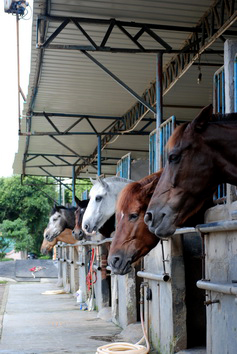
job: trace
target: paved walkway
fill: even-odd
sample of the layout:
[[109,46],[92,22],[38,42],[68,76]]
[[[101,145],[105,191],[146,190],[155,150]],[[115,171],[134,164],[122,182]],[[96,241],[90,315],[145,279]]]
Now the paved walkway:
[[114,336],[122,330],[111,322],[107,322],[97,318],[97,312],[80,311],[76,304],[76,300],[71,294],[51,295],[42,295],[42,293],[48,290],[58,290],[56,283],[28,282],[26,283],[13,283],[9,285],[9,289],[3,321],[3,326],[0,347],[0,353],[9,354],[36,354],[51,353],[95,354],[98,346],[104,345],[109,341],[113,340]]

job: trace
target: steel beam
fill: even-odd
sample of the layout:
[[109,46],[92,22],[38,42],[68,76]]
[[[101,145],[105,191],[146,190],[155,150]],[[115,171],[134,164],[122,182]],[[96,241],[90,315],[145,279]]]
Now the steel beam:
[[155,109],[147,102],[133,90],[121,80],[114,74],[101,63],[90,54],[85,51],[81,51],[83,54],[98,66],[115,81],[121,86],[135,98],[142,104],[146,107],[152,112],[155,113]]
[[[62,136],[81,135],[92,135],[99,136],[97,135],[105,136],[124,135],[149,135],[150,133],[151,132],[135,131],[128,132],[121,130],[119,131],[97,132],[94,131],[88,132],[83,131],[79,132],[70,132],[66,133],[62,132],[56,133],[58,132],[49,132],[51,131],[45,132],[31,132],[21,133],[20,136],[49,136],[52,138],[54,138],[56,136]],[[74,150],[71,150],[64,144],[65,145],[55,138],[55,140],[62,145],[72,152]]]
[[[204,15],[200,20],[193,34],[187,40],[189,44],[191,44],[196,52],[195,54],[186,53],[182,52],[171,59],[171,60],[163,69],[163,96],[172,88],[182,75],[184,75],[196,60],[199,59],[200,55],[207,50],[216,39],[220,37],[223,33],[227,33],[228,28],[237,20],[237,11],[234,12],[234,7],[229,8],[226,4],[227,2],[223,1],[224,6],[220,7],[220,2],[215,3]],[[143,108],[145,107],[138,102],[123,116],[126,123],[126,128],[132,129],[136,125],[137,121],[146,116],[149,111]],[[142,97],[146,99],[152,107],[156,104],[156,82],[153,82],[149,89],[148,89],[143,93]],[[102,147],[105,147],[113,137],[107,135],[101,140]],[[118,131],[121,127],[121,121],[117,121],[110,131]],[[226,20],[222,25],[219,20],[219,19],[222,12],[224,12],[224,17]],[[96,157],[97,151],[95,148],[90,160],[92,160]],[[76,173],[79,174],[83,169],[76,169]],[[213,27],[217,28],[212,31],[208,29]],[[187,42],[184,43],[183,49],[187,46]],[[199,39],[197,40],[197,35]]]

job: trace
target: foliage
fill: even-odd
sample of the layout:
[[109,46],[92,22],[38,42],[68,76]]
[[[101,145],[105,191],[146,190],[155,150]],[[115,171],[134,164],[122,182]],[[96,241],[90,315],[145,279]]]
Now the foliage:
[[10,241],[8,240],[1,234],[0,237],[0,260],[4,258],[6,254],[6,252],[5,252],[9,246],[10,245]]
[[[83,191],[90,190],[92,186],[92,184],[89,179],[77,179],[76,182],[75,190],[75,194],[81,201],[82,199],[82,195]],[[71,203],[72,199],[72,193],[70,190],[66,189],[65,190],[65,203]]]
[[[24,179],[24,185],[21,184],[20,175],[7,178],[0,178],[0,222],[3,228],[7,227],[6,232],[18,242],[17,249],[21,249],[18,247],[23,247],[23,251],[28,243],[29,250],[38,254],[42,240],[43,231],[47,224],[48,220],[48,216],[53,205],[52,199],[56,199],[56,191],[51,179],[51,185],[45,185],[45,179],[36,176],[33,181],[28,177]],[[12,226],[17,227],[17,233],[13,233]],[[6,221],[15,222],[14,224],[5,223]],[[23,236],[23,231],[25,232],[24,237]]]
[[50,259],[51,259],[51,256],[49,255],[44,255],[42,256],[41,256],[37,259],[47,259],[45,260]]
[[9,239],[14,239],[14,250],[17,252],[22,250],[22,251],[26,250],[26,251],[30,250],[33,246],[34,245],[34,241],[30,234],[29,235],[29,230],[26,224],[26,222],[19,218],[18,218],[13,221],[9,220],[4,220],[0,225],[0,229],[4,238]]

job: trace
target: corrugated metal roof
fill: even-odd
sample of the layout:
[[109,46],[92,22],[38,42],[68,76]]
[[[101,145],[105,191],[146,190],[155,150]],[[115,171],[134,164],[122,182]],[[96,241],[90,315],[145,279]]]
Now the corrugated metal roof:
[[[44,15],[46,6],[49,16],[78,17],[83,17],[132,21],[136,22],[194,27],[213,2],[205,0],[193,1],[186,0],[148,1],[143,0],[117,1],[108,0],[86,1],[71,0],[66,2],[61,0],[53,1],[35,0],[32,33],[32,53],[28,95],[24,107],[22,123],[22,132],[26,132],[26,115],[31,111],[111,116],[121,117],[137,101],[81,52],[77,50],[47,49],[42,53],[40,49],[36,49],[36,22],[38,15]],[[45,175],[45,171],[36,166],[43,165],[47,171],[55,176],[71,177],[72,173],[72,167],[63,162],[59,165],[59,158],[50,155],[73,155],[72,150],[76,153],[74,157],[62,157],[70,164],[78,160],[77,154],[84,158],[91,155],[97,146],[97,135],[92,135],[55,136],[62,144],[57,142],[49,136],[32,136],[28,138],[21,136],[19,140],[19,148],[14,161],[14,173],[23,173],[34,175]],[[212,101],[212,77],[216,68],[206,66],[202,67],[203,79],[201,85],[197,85],[198,68],[194,65],[167,94],[164,99],[164,118],[174,114],[180,120],[191,119],[198,109],[171,108],[165,106],[178,105],[204,106]],[[156,70],[156,54],[135,54],[95,52],[91,55],[140,95],[149,87],[151,82],[155,80]],[[81,45],[86,45],[90,44],[74,24],[70,23],[54,40],[52,44]],[[118,149],[142,149],[148,151],[148,136],[121,136],[116,139],[112,139],[109,146]],[[174,49],[181,48],[189,36],[189,32],[173,32],[161,30],[153,30]],[[107,45],[126,48],[136,47],[118,28],[114,28]],[[112,165],[103,165],[102,172],[106,174],[115,174],[117,159],[125,154],[124,150],[113,151],[104,149],[102,155],[117,158],[108,160]],[[92,24],[81,24],[97,44],[101,42],[108,26],[99,26]],[[31,131],[36,132],[55,131],[43,116],[32,116]],[[65,117],[52,117],[53,122],[60,131],[64,131],[75,122],[77,118]],[[113,120],[91,119],[96,131],[102,132]],[[82,120],[71,132],[94,132],[88,121]],[[157,48],[162,47],[144,32],[141,43],[150,48]],[[201,61],[223,63],[223,56],[212,55],[207,57],[203,54]],[[60,23],[49,21],[46,29],[47,37],[53,33]],[[133,152],[133,158],[148,157],[147,153]],[[164,54],[164,67],[175,54]],[[22,162],[25,151],[29,154],[24,172]],[[217,41],[212,48],[223,50],[223,42]],[[88,170],[89,174],[95,174],[96,170],[89,165]],[[153,122],[145,131],[152,131],[155,126]],[[138,29],[129,29],[132,35],[136,34]],[[141,121],[135,129],[143,127],[145,123]],[[42,54],[42,61],[39,66],[40,57]],[[49,154],[43,157],[35,155]],[[26,150],[27,140],[29,145]]]

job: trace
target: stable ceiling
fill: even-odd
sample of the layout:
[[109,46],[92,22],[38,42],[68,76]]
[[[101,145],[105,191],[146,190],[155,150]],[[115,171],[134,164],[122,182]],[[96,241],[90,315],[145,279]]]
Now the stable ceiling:
[[[22,113],[21,134],[19,138],[19,146],[14,163],[14,173],[26,175],[46,175],[58,177],[71,177],[73,165],[78,177],[93,176],[97,173],[97,154],[98,134],[102,138],[102,174],[115,175],[117,161],[128,152],[132,151],[132,159],[148,158],[149,142],[148,133],[155,129],[155,113],[156,108],[155,83],[158,52],[163,51],[164,93],[164,120],[174,114],[178,120],[192,120],[202,107],[212,102],[212,86],[213,74],[223,63],[223,48],[225,39],[236,37],[236,1],[209,1],[205,0],[193,1],[184,0],[148,1],[144,0],[128,1],[82,1],[78,0],[62,1],[34,0],[31,67],[27,99]],[[146,101],[152,112],[129,93],[101,68],[102,65]],[[197,79],[201,67],[202,81],[198,86]],[[110,22],[111,18],[120,22]],[[61,32],[57,29],[65,25]],[[178,52],[185,47],[183,54]],[[122,133],[132,131],[130,135]],[[109,37],[105,36],[112,29]]]

